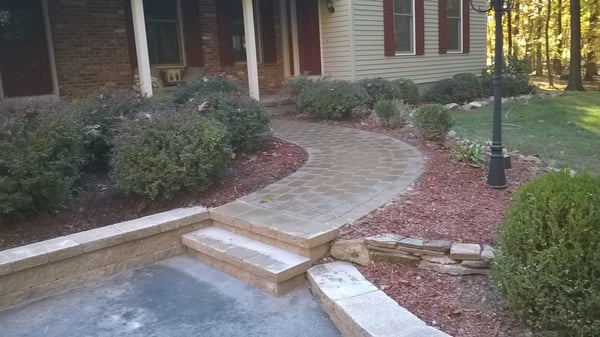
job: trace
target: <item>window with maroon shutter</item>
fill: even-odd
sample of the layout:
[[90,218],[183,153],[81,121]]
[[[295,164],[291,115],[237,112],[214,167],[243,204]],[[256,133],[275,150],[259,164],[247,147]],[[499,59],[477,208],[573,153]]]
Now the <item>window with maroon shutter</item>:
[[[242,5],[242,0],[215,0],[219,51],[221,66],[230,66],[237,62],[246,62],[245,38],[245,34]],[[274,9],[274,0],[254,0],[254,17],[258,58],[260,63],[276,63],[277,59],[276,50],[276,43]]]
[[385,56],[393,56],[399,54],[420,55],[424,55],[424,0],[383,0],[384,20],[384,46]]
[[469,53],[470,47],[469,0],[440,0],[438,5],[439,53],[444,54],[451,52],[458,52]]

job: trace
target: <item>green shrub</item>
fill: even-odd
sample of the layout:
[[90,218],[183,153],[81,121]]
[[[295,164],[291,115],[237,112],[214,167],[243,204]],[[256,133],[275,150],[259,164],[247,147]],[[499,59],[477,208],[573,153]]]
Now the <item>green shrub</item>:
[[358,84],[346,81],[323,81],[304,90],[298,97],[296,103],[299,109],[313,114],[322,119],[338,120],[351,117],[352,110],[368,103],[369,97],[366,89]]
[[[502,88],[502,97],[508,97],[531,93],[536,89],[529,83],[530,79],[529,75],[530,71],[527,59],[519,59],[512,57],[508,57],[503,65],[503,74],[502,79],[503,83]],[[483,94],[489,96],[493,95],[493,64],[482,72],[482,80]]]
[[425,139],[436,140],[441,140],[445,138],[449,130],[453,126],[454,122],[450,114],[442,105],[436,104],[430,104],[422,107],[417,110],[414,115],[415,126],[418,128],[421,134]]
[[250,151],[258,149],[266,143],[272,136],[269,117],[260,103],[246,96],[234,96],[230,94],[215,93],[191,102],[192,109],[198,110],[198,106],[204,104],[203,109],[207,116],[215,119],[224,125],[231,136],[230,141],[231,148],[234,152],[243,151]]
[[378,117],[381,119],[383,126],[390,128],[396,128],[401,127],[405,125],[410,112],[410,107],[399,100],[383,99],[379,99],[374,105],[374,109]]
[[125,119],[129,119],[138,114],[149,102],[139,95],[132,92],[122,91],[103,91],[80,102],[74,102],[74,109],[80,109],[82,121],[84,125],[86,161],[86,167],[96,169],[107,170],[110,159],[110,154],[113,144],[113,139],[116,133],[119,122]]
[[508,209],[506,219],[500,227],[496,257],[493,267],[493,279],[511,309],[543,336],[578,336],[587,337],[598,336],[600,327],[600,178],[584,174],[571,177],[567,172],[545,174],[519,189]]
[[416,105],[419,101],[419,95],[418,86],[412,80],[408,79],[398,79],[391,82],[398,88],[399,98],[403,100],[406,104]]
[[481,81],[476,75],[467,73],[456,74],[453,78],[448,79],[444,79],[435,83],[431,89],[424,95],[424,99],[430,102],[434,102],[442,104],[451,103],[463,103],[481,97],[482,89]]
[[190,81],[186,82],[178,87],[172,94],[172,102],[176,104],[184,104],[194,97],[207,95],[213,93],[243,94],[244,90],[238,85],[224,76],[220,76],[216,77],[203,77]]
[[373,107],[374,103],[380,100],[385,99],[389,100],[400,99],[400,91],[397,86],[396,86],[389,81],[381,78],[374,78],[370,79],[363,79],[358,82],[365,89],[368,94],[368,103],[369,107]]
[[146,196],[152,199],[169,199],[179,192],[189,189],[204,190],[210,186],[220,171],[224,169],[231,158],[231,152],[227,133],[221,124],[213,120],[199,117],[199,114],[191,115],[174,114],[170,116],[155,116],[152,121],[138,121],[116,137],[111,164],[111,177],[118,188],[126,192]]
[[[16,109],[3,106],[1,116],[8,118],[3,118],[0,131],[0,219],[13,214],[25,214],[51,208],[64,202],[70,197],[74,183],[78,177],[79,168],[83,159],[83,142],[82,127],[75,115],[68,106],[60,103],[48,103],[29,109],[23,114]],[[13,114],[9,118],[6,111]]]
[[484,144],[475,143],[464,145],[466,144],[458,145],[453,149],[452,154],[452,158],[457,161],[467,163],[475,167],[481,167],[487,160]]
[[305,91],[309,88],[314,85],[318,85],[322,80],[318,79],[314,79],[307,75],[301,75],[288,78],[282,87],[278,94],[281,100],[286,101],[290,100],[295,101],[301,93]]

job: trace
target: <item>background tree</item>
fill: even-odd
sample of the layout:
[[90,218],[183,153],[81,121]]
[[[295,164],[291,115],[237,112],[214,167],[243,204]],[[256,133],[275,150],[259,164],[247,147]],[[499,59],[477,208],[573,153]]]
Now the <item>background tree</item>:
[[571,31],[569,72],[568,84],[565,90],[584,91],[581,74],[581,17],[580,0],[570,0],[570,19]]

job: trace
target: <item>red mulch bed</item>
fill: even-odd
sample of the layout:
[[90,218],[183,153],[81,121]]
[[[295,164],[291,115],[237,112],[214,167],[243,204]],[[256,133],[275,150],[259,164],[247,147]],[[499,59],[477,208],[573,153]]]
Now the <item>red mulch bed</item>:
[[21,219],[12,219],[0,224],[0,250],[6,249],[77,232],[87,230],[176,208],[198,205],[212,207],[224,204],[259,189],[292,173],[302,166],[309,156],[301,147],[275,138],[261,150],[255,153],[238,155],[216,184],[210,190],[202,192],[191,191],[171,200],[153,201],[120,193],[112,186],[106,174],[85,174],[81,179],[81,186],[72,200],[62,208]]
[[[360,238],[379,233],[394,233],[426,239],[447,239],[469,243],[485,243],[494,244],[498,225],[504,217],[505,210],[516,187],[546,170],[537,161],[525,160],[519,156],[512,156],[512,169],[506,170],[508,188],[500,190],[491,189],[486,183],[486,169],[473,167],[467,164],[453,161],[450,155],[452,143],[441,144],[426,141],[416,135],[416,129],[408,127],[395,130],[384,129],[369,117],[350,121],[328,123],[380,133],[402,140],[418,148],[428,158],[423,173],[413,185],[408,193],[351,225],[343,227],[341,238]],[[456,337],[507,337],[530,336],[529,332],[504,309],[491,285],[489,278],[485,276],[453,276],[419,269],[411,266],[387,263],[373,263],[367,267],[360,267],[361,272],[393,299],[428,323]],[[289,115],[281,117],[306,121],[315,121],[304,115]]]

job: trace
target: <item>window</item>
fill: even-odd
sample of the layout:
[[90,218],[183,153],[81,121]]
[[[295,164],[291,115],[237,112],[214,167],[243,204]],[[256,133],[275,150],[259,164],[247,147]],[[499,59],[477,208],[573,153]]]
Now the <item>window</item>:
[[462,15],[461,0],[447,0],[446,7],[446,14],[447,50],[449,52],[462,52]]
[[147,38],[150,62],[151,65],[183,64],[181,49],[181,36],[179,28],[179,1],[159,0],[144,0],[144,10],[147,34]]
[[407,55],[424,55],[424,0],[383,0],[383,4],[384,44],[384,56]]
[[470,9],[469,0],[439,0],[438,5],[439,14],[438,18],[439,22],[438,28],[439,38],[439,54],[454,53],[469,53],[470,45],[470,26],[469,11]]
[[[216,3],[217,28],[219,44],[219,53],[222,66],[230,66],[238,62],[246,62],[246,46],[242,0],[218,0]],[[253,3],[258,62],[263,63],[276,63],[277,60],[276,51],[274,12],[274,0],[254,0]]]
[[413,4],[413,0],[394,0],[394,28],[395,48],[396,52],[403,53],[414,53],[414,35]]
[[31,12],[23,9],[0,8],[0,40],[11,41],[29,41],[34,39],[34,26]]

